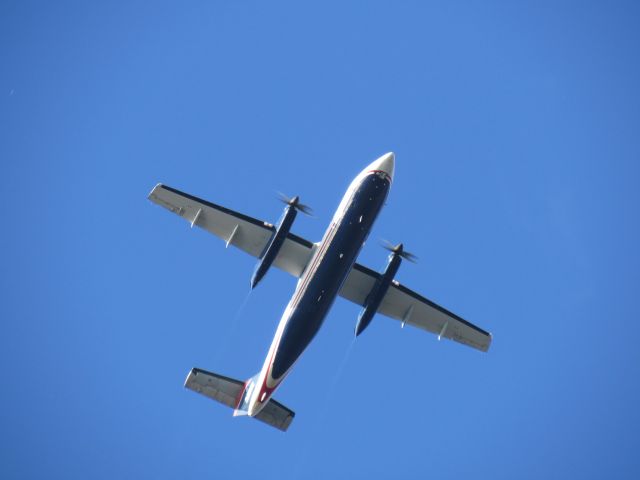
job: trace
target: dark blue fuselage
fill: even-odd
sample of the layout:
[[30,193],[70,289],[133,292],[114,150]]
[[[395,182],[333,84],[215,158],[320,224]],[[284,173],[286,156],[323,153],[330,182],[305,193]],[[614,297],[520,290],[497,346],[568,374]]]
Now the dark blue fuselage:
[[291,314],[285,326],[277,349],[274,353],[271,376],[275,380],[280,379],[292,366],[316,335],[354,263],[387,197],[390,187],[389,177],[383,172],[368,172],[353,191],[342,216],[332,223],[312,260],[300,280],[301,284],[290,304]]

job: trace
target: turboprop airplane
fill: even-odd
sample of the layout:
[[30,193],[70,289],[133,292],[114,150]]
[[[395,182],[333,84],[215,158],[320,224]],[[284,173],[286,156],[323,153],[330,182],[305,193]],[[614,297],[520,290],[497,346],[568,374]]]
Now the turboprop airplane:
[[415,260],[400,244],[391,248],[387,268],[380,274],[355,262],[388,195],[394,174],[395,158],[394,153],[387,153],[363,169],[350,184],[321,242],[313,243],[289,232],[298,212],[309,213],[310,209],[299,202],[299,198],[285,199],[286,206],[278,224],[274,225],[217,205],[161,184],[157,185],[148,196],[151,201],[186,219],[191,225],[201,227],[219,237],[228,245],[236,247],[259,259],[250,283],[253,289],[273,265],[299,279],[294,293],[283,313],[262,368],[259,373],[244,382],[196,368],[190,371],[185,382],[185,387],[218,401],[234,409],[234,415],[248,415],[286,432],[293,419],[294,412],[272,399],[272,395],[318,332],[337,295],[363,306],[356,325],[355,336],[361,335],[377,312],[400,321],[402,327],[408,324],[483,351],[488,351],[492,338],[490,334],[404,286],[394,279],[402,259]]

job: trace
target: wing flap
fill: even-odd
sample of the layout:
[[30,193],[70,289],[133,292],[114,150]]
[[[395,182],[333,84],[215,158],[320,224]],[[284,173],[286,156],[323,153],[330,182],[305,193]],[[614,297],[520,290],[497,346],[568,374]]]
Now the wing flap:
[[[150,193],[148,197],[151,201],[182,217],[192,225],[202,228],[223,240],[228,245],[232,245],[257,258],[261,255],[265,247],[275,232],[275,227],[271,224],[234,211],[164,185],[158,184]],[[313,253],[314,244],[296,235],[289,233],[273,265],[294,276],[299,278],[306,267]]]
[[[476,326],[406,287],[394,280],[386,294],[379,308],[378,312],[389,317],[414,326],[435,334],[442,338],[446,338],[482,351],[488,351],[492,339],[491,334]],[[355,264],[343,286],[339,295],[357,304],[363,305],[368,294],[377,280],[380,274],[359,264]]]

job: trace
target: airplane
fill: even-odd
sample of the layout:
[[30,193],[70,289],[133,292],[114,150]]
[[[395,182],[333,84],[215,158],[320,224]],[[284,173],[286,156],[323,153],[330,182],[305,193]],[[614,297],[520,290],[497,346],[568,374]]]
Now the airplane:
[[285,432],[296,414],[271,397],[320,329],[336,297],[340,296],[362,306],[355,329],[356,337],[363,333],[377,312],[400,321],[402,327],[408,324],[436,334],[438,339],[447,338],[485,352],[489,349],[492,339],[490,334],[406,287],[394,279],[403,259],[416,260],[413,255],[405,251],[402,244],[386,247],[391,251],[385,271],[379,273],[359,264],[356,260],[389,193],[395,171],[395,155],[391,152],[378,158],[361,171],[351,183],[341,201],[321,241],[314,243],[289,232],[298,212],[310,214],[310,208],[301,203],[298,197],[284,198],[286,205],[279,222],[275,225],[248,216],[161,184],[156,185],[148,196],[150,200],[187,220],[191,225],[200,227],[221,238],[228,246],[233,245],[258,259],[250,284],[253,290],[272,265],[298,278],[297,286],[282,316],[261,370],[245,382],[193,367],[186,378],[185,387],[234,408],[234,416],[247,415]]

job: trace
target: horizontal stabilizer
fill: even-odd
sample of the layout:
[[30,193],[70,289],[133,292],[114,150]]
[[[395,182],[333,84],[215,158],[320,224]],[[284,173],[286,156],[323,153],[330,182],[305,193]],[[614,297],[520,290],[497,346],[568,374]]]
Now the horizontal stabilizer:
[[[189,373],[185,382],[185,387],[203,395],[226,405],[231,408],[236,408],[238,400],[244,389],[244,382],[200,369],[194,368]],[[294,418],[295,413],[272,398],[254,418],[259,420],[282,431],[286,431]]]
[[253,418],[255,418],[276,428],[283,431],[286,431],[293,420],[295,413],[280,403],[272,399],[270,399],[260,412]]
[[193,368],[188,375],[184,386],[189,389],[201,394],[226,405],[231,408],[236,408],[237,400],[244,387],[244,382],[219,375],[199,369]]

